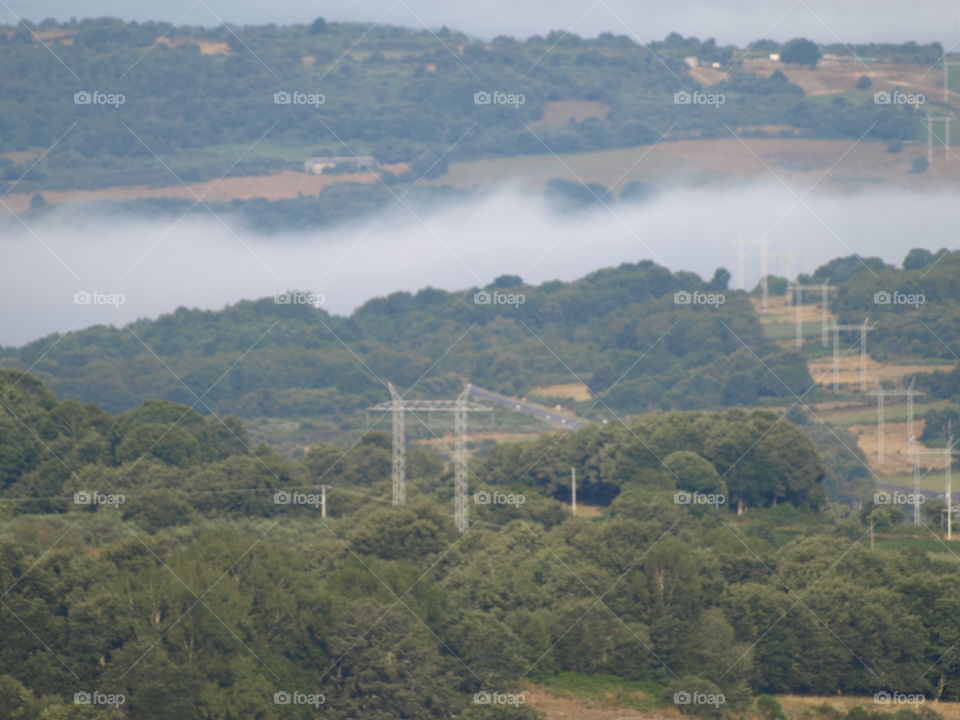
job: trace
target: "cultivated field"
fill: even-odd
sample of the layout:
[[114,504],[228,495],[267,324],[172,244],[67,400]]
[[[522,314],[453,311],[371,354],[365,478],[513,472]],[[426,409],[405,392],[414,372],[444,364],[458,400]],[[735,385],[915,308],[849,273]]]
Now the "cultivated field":
[[600,183],[617,192],[629,181],[644,181],[665,188],[682,185],[702,186],[721,185],[746,179],[775,180],[774,174],[785,181],[808,187],[819,181],[818,187],[846,191],[886,184],[920,191],[937,189],[944,184],[960,185],[960,161],[945,162],[939,152],[925,173],[909,173],[913,159],[925,153],[925,146],[906,144],[902,152],[895,154],[887,153],[885,143],[863,142],[855,145],[847,140],[827,140],[731,137],[716,139],[665,141],[657,145],[591,152],[553,155],[549,153],[451,163],[449,172],[431,183],[465,186],[514,182],[538,190],[554,177]]
[[[372,184],[378,181],[376,172],[368,172],[333,175],[320,175],[291,171],[285,171],[268,175],[229,177],[218,180],[184,185],[172,185],[163,187],[133,186],[114,187],[94,190],[46,191],[42,193],[48,205],[57,205],[68,202],[97,202],[130,200],[152,198],[180,198],[193,201],[200,197],[205,202],[224,202],[262,198],[269,200],[288,199],[304,196],[317,196],[328,186],[339,183],[357,183]],[[27,193],[13,193],[4,200],[12,212],[22,212],[28,209],[32,195]],[[384,167],[393,172],[403,172],[408,168],[404,163]]]

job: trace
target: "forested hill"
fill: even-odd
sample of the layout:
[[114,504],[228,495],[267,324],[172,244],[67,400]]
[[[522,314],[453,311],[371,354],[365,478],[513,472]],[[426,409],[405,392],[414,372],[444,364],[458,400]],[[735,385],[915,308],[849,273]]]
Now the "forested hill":
[[[798,428],[768,412],[679,413],[580,430],[548,442],[511,444],[471,461],[470,490],[525,499],[511,504],[472,502],[470,532],[459,537],[450,516],[452,477],[438,453],[411,447],[408,506],[389,505],[390,438],[373,432],[349,452],[321,444],[296,460],[248,443],[241,423],[153,400],[118,416],[56,396],[28,374],[0,370],[0,583],[6,589],[0,621],[0,716],[25,720],[89,719],[280,718],[330,718],[430,718],[434,720],[536,720],[530,706],[494,708],[473,701],[477,693],[520,693],[522,684],[568,673],[609,676],[634,686],[647,712],[672,707],[675,692],[723,693],[729,717],[783,718],[777,713],[749,714],[757,694],[868,695],[885,688],[953,701],[960,686],[956,560],[940,550],[868,548],[866,533],[889,531],[871,503],[858,513],[839,507],[821,514],[823,464]],[[586,493],[617,495],[595,520],[573,516],[561,500],[569,462],[583,463]],[[940,715],[906,709],[811,716],[847,720],[936,720]],[[77,705],[74,697],[95,692],[118,699],[117,708]],[[297,692],[318,702],[277,708],[276,694]],[[320,511],[319,482],[330,483],[327,517]],[[696,716],[718,719],[715,705]],[[735,515],[740,499],[750,511]],[[524,472],[536,455],[536,472]]]
[[[922,114],[905,105],[876,105],[866,90],[825,103],[809,98],[781,72],[747,73],[739,59],[746,55],[765,58],[780,47],[767,39],[761,47],[743,50],[673,34],[662,42],[640,45],[626,36],[603,33],[592,40],[562,31],[523,40],[501,37],[486,44],[446,28],[438,32],[349,23],[202,29],[101,18],[12,29],[0,35],[0,68],[6,81],[0,87],[0,153],[45,148],[41,163],[23,155],[0,158],[0,180],[17,182],[17,192],[174,182],[171,171],[184,182],[297,169],[312,155],[369,156],[382,163],[408,163],[415,177],[442,175],[449,161],[487,156],[577,152],[651,144],[666,133],[669,139],[727,137],[731,130],[788,137],[914,139],[923,135]],[[703,89],[685,59],[730,69],[729,79],[709,87],[710,96],[723,95],[722,104],[679,103],[673,93],[695,93]],[[932,63],[942,56],[940,45],[842,49],[897,60]],[[591,111],[554,119],[545,112],[549,102],[584,103]]]
[[[129,409],[147,398],[163,398],[194,405],[202,412],[232,413],[245,417],[323,417],[327,423],[358,423],[358,410],[385,399],[385,380],[403,389],[415,386],[412,396],[445,397],[457,392],[465,381],[520,397],[536,386],[583,380],[603,402],[585,401],[575,408],[599,418],[608,410],[620,413],[760,403],[804,392],[813,384],[801,357],[767,341],[746,294],[726,290],[728,274],[720,269],[709,282],[692,273],[675,273],[647,261],[595,272],[577,281],[524,285],[519,277],[503,276],[486,289],[451,292],[428,288],[413,294],[402,292],[370,301],[347,317],[334,316],[309,304],[281,303],[275,298],[245,301],[217,312],[182,309],[154,320],[140,320],[124,328],[100,326],[60,336],[54,335],[0,354],[3,366],[31,370],[62,396],[97,402],[113,412]],[[310,299],[295,292],[279,299]]]

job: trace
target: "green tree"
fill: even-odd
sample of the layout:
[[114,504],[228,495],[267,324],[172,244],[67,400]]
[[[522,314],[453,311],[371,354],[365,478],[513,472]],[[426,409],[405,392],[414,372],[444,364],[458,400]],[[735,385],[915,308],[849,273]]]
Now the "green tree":
[[785,43],[780,53],[781,61],[788,64],[803,65],[815,67],[820,58],[820,50],[816,43],[807,39],[801,38],[795,38]]

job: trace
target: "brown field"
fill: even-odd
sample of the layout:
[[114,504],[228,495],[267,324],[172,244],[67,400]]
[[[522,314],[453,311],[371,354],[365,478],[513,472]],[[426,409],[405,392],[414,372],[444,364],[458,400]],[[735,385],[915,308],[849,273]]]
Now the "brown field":
[[[904,92],[914,91],[926,94],[929,100],[942,101],[943,71],[923,65],[841,62],[827,60],[821,61],[815,69],[791,67],[780,62],[766,59],[746,59],[741,64],[747,71],[764,75],[780,70],[794,83],[800,86],[807,94],[814,95],[830,94],[853,91],[859,77],[866,76],[873,82],[870,91],[899,89]],[[960,97],[957,92],[952,92],[947,96],[953,103]]]
[[551,126],[566,125],[570,120],[581,121],[593,117],[605,120],[610,110],[608,105],[595,101],[563,100],[559,101],[549,101],[545,103],[543,118],[531,124],[535,127],[542,126]]
[[[525,683],[524,688],[525,701],[544,714],[547,720],[677,720],[684,717],[678,710],[669,707],[643,712],[626,708],[619,708],[593,700],[562,696],[549,693],[532,683]],[[854,706],[860,706],[868,710],[879,709],[895,711],[900,707],[874,705],[873,696],[813,696],[779,695],[775,697],[780,703],[788,720],[796,720],[805,713],[825,704],[843,711]],[[945,720],[960,720],[960,703],[928,701],[924,706],[942,715]],[[737,716],[748,720],[754,720],[760,716],[749,711]]]
[[907,144],[899,154],[888,154],[884,143],[780,138],[730,138],[665,141],[652,147],[644,146],[555,156],[548,153],[451,163],[448,174],[429,183],[469,186],[517,181],[532,189],[541,189],[553,177],[602,183],[616,193],[623,185],[632,181],[646,181],[663,188],[679,185],[709,186],[747,179],[775,181],[773,173],[785,182],[805,187],[818,183],[818,189],[848,192],[864,187],[888,184],[922,192],[941,189],[945,185],[960,185],[960,162],[945,162],[937,151],[930,167],[925,173],[909,173],[913,158],[925,154],[925,145]]
[[168,47],[176,47],[185,44],[191,44],[195,45],[199,48],[202,55],[230,54],[231,52],[227,43],[186,38],[187,39],[173,39],[166,37],[159,37],[156,42],[159,45],[164,45]]
[[556,397],[567,398],[577,401],[582,401],[589,400],[593,397],[588,387],[582,383],[574,382],[545,386],[541,386],[531,389],[530,394],[542,397]]
[[[794,325],[798,307],[787,303],[785,296],[768,296],[768,310],[761,317],[761,321],[765,324],[775,324]],[[819,323],[821,319],[821,305],[819,301],[815,303],[804,303],[799,306],[800,322],[805,323]],[[755,311],[760,314],[762,299],[758,297],[751,297],[750,299]],[[815,297],[819,300],[819,293],[805,292],[804,297],[805,302]],[[834,316],[828,313],[828,322],[833,321]]]
[[729,79],[729,74],[722,69],[717,69],[706,67],[694,67],[689,70],[691,76],[699,83],[704,86],[714,85]]
[[[883,709],[895,712],[899,707],[874,705],[872,696],[807,696],[787,695],[785,696],[777,696],[788,719],[799,717],[803,712],[824,704],[828,704],[840,709],[845,709],[857,705],[870,709]],[[925,702],[924,706],[942,715],[945,720],[960,720],[960,703],[952,702],[931,702]]]
[[[221,180],[156,188],[145,186],[123,186],[94,190],[44,191],[43,195],[49,206],[69,202],[87,202],[127,200],[147,198],[181,198],[191,200],[201,197],[205,202],[227,202],[237,199],[264,198],[270,200],[293,198],[300,196],[318,196],[326,186],[342,182],[369,183],[377,182],[377,173],[369,172],[335,175],[320,175],[291,171],[284,171],[271,175],[228,177]],[[13,193],[3,201],[14,214],[28,209],[32,193]],[[383,166],[393,172],[404,172],[407,168],[406,164]]]
[[524,691],[526,702],[544,714],[547,720],[664,720],[682,717],[678,711],[670,710],[651,712],[642,712],[630,709],[607,707],[595,701],[551,694],[532,684],[525,684]]
[[[852,141],[769,138],[730,138],[710,140],[684,140],[660,144],[658,149],[711,170],[740,177],[761,176],[772,178],[771,172],[806,178],[813,182],[829,171],[822,183],[846,183],[853,179],[857,179],[895,176],[903,182],[912,182],[914,178],[927,173],[909,175],[910,165],[916,155],[925,154],[925,147],[907,145],[900,154],[887,153],[884,144],[867,142],[858,144],[851,149]],[[940,156],[936,154],[928,172],[960,182],[960,163],[938,162]]]
[[[540,433],[519,433],[497,432],[479,432],[477,433],[471,433],[467,435],[468,442],[478,442],[484,440],[493,440],[496,442],[511,442],[521,440],[533,439],[539,437]],[[452,448],[455,439],[453,434],[443,434],[435,437],[413,440],[413,444],[425,445],[436,448]]]
[[[908,454],[908,442],[905,422],[884,422],[884,463],[878,463],[877,453],[878,437],[876,424],[848,426],[848,430],[856,436],[860,449],[864,452],[872,470],[879,476],[884,477],[910,475],[913,466]],[[935,455],[923,455],[918,464],[931,470],[944,470],[944,459]],[[923,419],[915,419],[915,433],[918,438],[923,432],[925,424]],[[920,450],[928,450],[921,445]]]
[[[948,371],[953,369],[954,365],[904,365],[882,364],[867,356],[866,361],[866,375],[868,392],[874,389],[878,378],[885,380],[895,380],[919,373],[941,370]],[[858,347],[850,347],[841,342],[840,355],[837,365],[838,369],[838,378],[840,386],[847,388],[860,385],[860,357]],[[808,369],[814,381],[823,386],[832,386],[833,378],[833,360],[831,356],[811,360],[808,364]]]

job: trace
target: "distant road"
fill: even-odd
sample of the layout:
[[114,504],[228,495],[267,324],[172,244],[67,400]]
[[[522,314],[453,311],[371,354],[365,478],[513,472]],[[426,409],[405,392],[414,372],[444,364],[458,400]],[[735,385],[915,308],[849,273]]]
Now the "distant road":
[[492,403],[500,406],[538,419],[559,427],[567,429],[579,429],[587,425],[591,422],[582,418],[572,417],[562,414],[548,407],[527,401],[520,400],[472,385],[471,386],[471,393],[474,398]]

